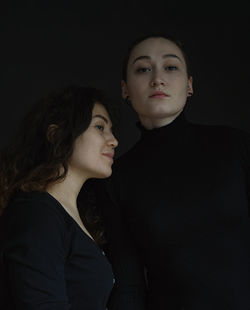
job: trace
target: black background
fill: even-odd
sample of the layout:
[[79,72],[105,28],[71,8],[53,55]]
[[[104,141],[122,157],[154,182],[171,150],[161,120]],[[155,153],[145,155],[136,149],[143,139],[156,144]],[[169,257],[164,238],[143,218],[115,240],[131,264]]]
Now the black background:
[[120,141],[117,155],[126,151],[139,137],[135,124],[136,114],[122,102],[120,91],[121,63],[128,43],[135,38],[153,31],[158,31],[173,34],[183,41],[192,63],[194,84],[194,96],[189,100],[186,113],[191,121],[207,124],[221,124],[243,129],[250,132],[250,20],[249,7],[246,3],[198,2],[192,5],[188,2],[153,1],[149,2],[129,1],[59,1],[18,1],[9,1],[5,6],[1,5],[1,19],[0,96],[1,107],[0,122],[0,147],[5,146],[15,131],[19,121],[32,102],[52,89],[74,83],[99,87],[108,91],[122,107],[121,129],[118,134]]

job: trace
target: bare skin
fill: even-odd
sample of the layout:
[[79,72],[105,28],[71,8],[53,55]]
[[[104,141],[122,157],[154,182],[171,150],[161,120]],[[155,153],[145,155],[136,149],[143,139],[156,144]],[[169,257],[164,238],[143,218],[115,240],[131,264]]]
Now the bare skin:
[[186,64],[182,53],[178,46],[172,42],[164,38],[149,38],[136,45],[132,51],[128,62],[127,73],[127,81],[121,81],[123,99],[128,98],[137,114],[142,124],[145,128],[150,129],[164,126],[172,122],[181,112],[186,104],[187,98],[193,94],[193,82],[192,77],[188,77]]
[[113,162],[114,150],[118,143],[115,137],[113,136],[111,128],[112,125],[108,113],[102,104],[96,103],[93,109],[92,116],[92,120],[87,130],[76,139],[72,156],[69,162],[68,173],[63,181],[52,184],[47,188],[47,192],[60,202],[60,203],[68,213],[88,236],[93,240],[93,238],[87,230],[80,217],[77,206],[77,197],[83,184],[90,178],[103,178],[111,176],[112,171],[111,167]]

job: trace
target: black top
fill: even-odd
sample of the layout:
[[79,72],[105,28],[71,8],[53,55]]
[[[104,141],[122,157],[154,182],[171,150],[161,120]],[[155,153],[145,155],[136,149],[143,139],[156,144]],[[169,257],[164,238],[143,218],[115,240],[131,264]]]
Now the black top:
[[[250,139],[248,134],[240,130],[218,126],[209,126],[192,124],[186,121],[182,113],[175,121],[164,127],[148,130],[139,125],[142,135],[140,140],[130,151],[119,158],[114,165],[112,178],[105,180],[110,198],[105,197],[107,193],[101,193],[104,184],[99,180],[99,189],[102,199],[112,199],[105,202],[106,220],[108,224],[116,233],[110,231],[109,259],[112,263],[117,282],[111,302],[113,309],[145,309],[144,302],[142,274],[139,259],[146,265],[148,285],[147,302],[148,309],[187,310],[250,310],[250,234],[249,211],[250,177]],[[118,228],[120,221],[123,221],[123,232]],[[112,218],[110,214],[116,214],[118,219]],[[122,295],[123,305],[119,302]],[[135,257],[136,248],[139,256]],[[124,242],[120,238],[127,238]],[[111,218],[114,222],[112,227]]]
[[7,208],[1,220],[1,237],[0,252],[1,256],[0,267],[1,274],[0,301],[1,309],[10,309],[26,310],[30,309],[49,310],[78,310],[105,310],[108,297],[113,286],[113,273],[110,264],[99,247],[80,227],[66,211],[59,202],[46,192],[21,193]]

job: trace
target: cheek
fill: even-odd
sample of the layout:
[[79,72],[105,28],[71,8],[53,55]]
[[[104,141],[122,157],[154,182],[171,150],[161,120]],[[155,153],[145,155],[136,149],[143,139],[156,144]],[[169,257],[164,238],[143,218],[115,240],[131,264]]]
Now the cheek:
[[142,95],[143,92],[145,91],[147,83],[146,83],[145,79],[141,78],[134,78],[130,80],[128,86],[128,93],[131,98],[135,98]]
[[181,78],[183,79],[177,78],[179,79],[173,79],[171,83],[176,92],[182,95],[182,94],[187,93],[188,87],[188,83],[187,79]]
[[87,139],[85,138],[80,139],[76,145],[75,146],[72,157],[75,163],[80,163],[87,162],[96,155],[98,150],[97,149],[96,143],[96,139],[91,139],[91,137]]

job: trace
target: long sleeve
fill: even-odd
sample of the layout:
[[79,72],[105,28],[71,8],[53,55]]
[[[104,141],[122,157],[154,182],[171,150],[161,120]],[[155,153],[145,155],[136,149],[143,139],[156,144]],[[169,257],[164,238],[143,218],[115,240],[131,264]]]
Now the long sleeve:
[[36,205],[27,203],[20,203],[9,210],[4,219],[8,231],[2,256],[4,261],[6,279],[10,288],[12,300],[16,309],[22,310],[34,309],[45,310],[53,309],[68,310],[70,307],[66,293],[66,288],[64,276],[65,251],[64,246],[64,230],[63,223],[59,212],[39,201]]
[[116,281],[110,297],[108,309],[111,310],[142,310],[146,309],[146,287],[144,273],[144,268],[137,250],[134,244],[124,217],[122,215],[121,210],[115,199],[115,193],[111,191],[113,190],[109,179],[104,181],[98,180],[95,185],[96,194],[98,203],[101,209],[107,237],[107,245],[105,251],[108,258],[111,262]]

